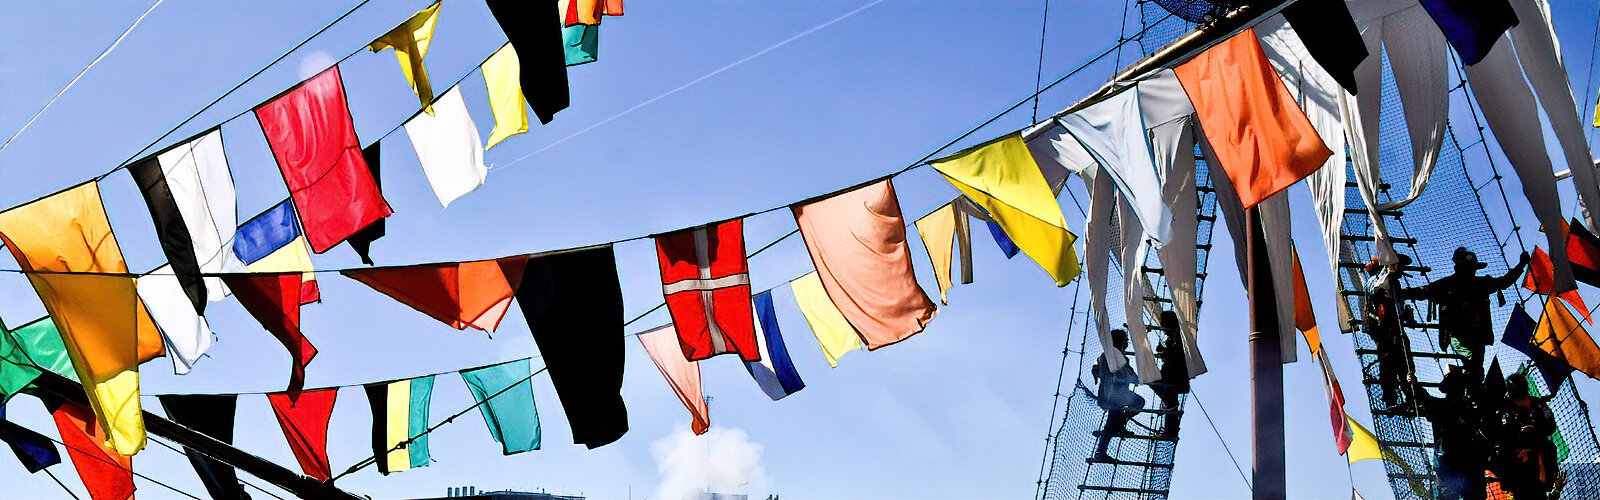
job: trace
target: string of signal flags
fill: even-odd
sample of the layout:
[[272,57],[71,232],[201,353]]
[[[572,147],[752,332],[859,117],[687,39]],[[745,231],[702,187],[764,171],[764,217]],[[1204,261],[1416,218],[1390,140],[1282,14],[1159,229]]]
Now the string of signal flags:
[[[768,395],[776,400],[803,387],[779,336],[769,291],[749,294],[740,218],[669,234],[638,237],[584,248],[477,261],[347,269],[313,269],[310,250],[324,251],[343,240],[367,257],[361,237],[374,238],[372,221],[351,233],[356,224],[301,214],[324,199],[288,200],[243,223],[229,239],[219,228],[234,227],[218,200],[231,201],[232,189],[219,129],[215,128],[128,166],[148,202],[170,264],[144,274],[126,270],[95,185],[107,175],[6,211],[0,232],[22,268],[39,291],[50,315],[15,329],[0,329],[21,360],[5,357],[10,378],[32,378],[45,371],[84,382],[90,405],[55,407],[58,424],[79,416],[78,425],[57,425],[63,434],[97,446],[68,446],[96,495],[131,489],[131,467],[114,467],[142,446],[144,437],[138,417],[137,365],[164,354],[185,374],[209,347],[211,336],[203,314],[205,304],[233,294],[289,351],[294,363],[289,390],[267,395],[304,471],[312,477],[331,478],[325,451],[326,423],[337,387],[305,390],[302,373],[316,350],[298,329],[299,305],[318,301],[317,272],[341,272],[455,327],[493,330],[514,296],[546,313],[529,314],[548,332],[568,323],[593,328],[594,318],[616,317],[618,325],[601,352],[615,363],[593,363],[590,348],[535,334],[542,355],[457,372],[469,380],[479,407],[508,454],[539,447],[537,415],[532,413],[530,378],[548,369],[572,421],[596,423],[574,429],[574,441],[598,447],[626,433],[626,416],[619,397],[622,329],[645,315],[623,323],[610,244],[653,237],[664,261],[678,266],[661,272],[685,277],[663,285],[677,326],[698,319],[673,303],[686,299],[712,306],[713,314],[699,316],[699,338],[689,340],[671,325],[636,334],[693,415],[696,433],[709,427],[693,357],[736,352]],[[381,140],[356,151],[336,65],[254,109],[288,183],[311,167],[360,179],[356,158],[364,161],[376,189]],[[797,289],[810,292],[806,319],[813,320],[831,365],[848,350],[886,345],[920,331],[934,309],[910,275],[909,254],[890,178],[916,167],[1035,97],[1035,93],[897,172],[828,196],[816,197],[794,205],[797,220],[828,220],[850,193],[895,216],[894,224],[870,224],[887,239],[901,240],[893,262],[864,262],[866,272],[904,273],[900,292],[920,299],[913,326],[879,328],[869,341],[830,300],[822,277],[815,273],[797,280]],[[366,384],[376,426],[391,425],[381,435],[375,427],[373,459],[354,465],[340,476],[376,462],[384,473],[426,465],[427,408],[433,375]],[[231,416],[237,394],[176,394],[158,396],[175,420],[200,428],[230,423],[216,433],[231,438]],[[273,134],[271,118],[289,108],[324,110],[301,134],[331,139],[328,150],[288,159],[280,152],[312,141],[281,145],[288,132]],[[456,156],[478,148],[478,140],[454,90],[428,101],[412,122],[426,115],[454,117],[453,124]],[[825,252],[846,252],[829,260],[848,265],[860,249],[839,248],[840,229],[827,222],[813,230],[796,230],[753,252],[750,257],[793,235],[815,233]],[[425,42],[438,9],[436,4],[392,31]],[[965,242],[965,214],[982,214],[982,209],[958,199],[933,214],[952,222],[959,203]],[[420,51],[400,55],[403,69],[414,55],[413,89],[427,89]],[[81,227],[62,251],[44,249],[58,242],[48,227]],[[588,388],[579,359],[616,382]],[[132,317],[95,317],[88,314],[107,306],[136,310]],[[319,206],[360,205],[361,190],[342,186],[343,201]],[[703,280],[700,268],[724,268],[734,262],[741,272]],[[1114,46],[1038,91],[1046,91],[1114,51]],[[1018,250],[993,220],[996,239],[1012,256]],[[561,357],[536,373],[528,368],[530,358]],[[136,357],[104,344],[114,340],[139,346]],[[474,386],[473,377],[487,369],[497,385]],[[609,314],[572,314],[572,301]],[[202,473],[208,488],[237,484]],[[606,274],[597,291],[578,284]],[[714,250],[716,262],[702,262],[695,253]],[[857,321],[866,325],[872,311],[854,310]],[[579,23],[562,31],[590,30],[597,26]],[[428,172],[443,203],[440,178]],[[428,169],[424,144],[414,144]],[[344,231],[342,238],[307,236]],[[485,62],[486,85],[496,86]],[[421,134],[405,123],[414,143]],[[60,459],[34,461],[40,469]],[[110,243],[92,248],[83,243],[91,240]],[[212,461],[210,470],[232,469]],[[801,217],[802,207],[819,215]],[[459,156],[446,165],[460,167]]]

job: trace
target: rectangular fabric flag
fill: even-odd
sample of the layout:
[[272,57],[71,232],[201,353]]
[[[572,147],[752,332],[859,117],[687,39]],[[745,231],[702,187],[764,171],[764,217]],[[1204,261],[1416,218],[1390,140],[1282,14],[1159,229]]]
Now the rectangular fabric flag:
[[316,253],[322,253],[374,222],[390,215],[393,211],[384,199],[363,158],[348,108],[338,65],[334,66],[303,82],[298,86],[254,110],[293,200],[308,242]]
[[1561,301],[1547,300],[1545,304],[1545,310],[1534,332],[1533,339],[1534,345],[1575,369],[1593,378],[1600,378],[1600,348],[1588,332]]
[[[379,219],[347,238],[347,242],[356,253],[364,264],[373,265],[374,263],[370,255],[371,244],[386,235],[386,219]],[[381,168],[381,139],[362,149],[362,155],[368,167],[375,184],[381,190],[382,185]]]
[[332,476],[331,467],[327,453],[327,436],[329,420],[337,397],[337,387],[305,391],[296,395],[280,392],[267,394],[269,403],[294,455],[306,475],[321,481],[328,481]]
[[225,157],[220,127],[130,165],[129,170],[147,204],[163,250],[196,312],[204,315],[206,302],[222,300],[228,292],[218,277],[200,277],[198,273],[227,273],[244,271],[244,265],[235,254],[231,244],[237,222],[234,183]]
[[341,273],[459,330],[469,327],[484,331],[494,331],[509,308],[530,256],[521,255],[496,259],[463,262],[348,270]]
[[430,375],[413,379],[370,384],[364,386],[373,417],[373,423],[371,439],[373,452],[379,471],[384,475],[427,466],[431,461],[428,448],[429,408],[434,377]]
[[988,211],[994,221],[1022,252],[1026,253],[1054,278],[1057,286],[1064,286],[1079,274],[1078,259],[1072,245],[1076,238],[1067,228],[1060,207],[1048,183],[1020,135],[1011,134],[993,141],[929,163],[960,191]]
[[583,25],[600,25],[603,16],[622,16],[624,12],[623,5],[623,0],[561,0],[559,4],[564,12],[564,21],[566,26]]
[[1444,36],[1460,57],[1463,65],[1470,66],[1482,61],[1506,31],[1519,24],[1519,19],[1509,2],[1505,0],[1480,0],[1468,2],[1445,0],[1421,0],[1421,5],[1438,25]]
[[801,311],[818,342],[830,367],[837,367],[838,359],[845,354],[862,348],[862,339],[855,329],[829,298],[817,273],[813,271],[789,283]]
[[31,474],[45,469],[61,462],[61,457],[53,442],[46,436],[6,420],[4,406],[0,404],[0,441],[5,442],[26,470]]
[[[237,395],[227,394],[212,395],[163,395],[158,398],[169,419],[175,422],[226,444],[233,444]],[[212,498],[217,499],[243,499],[249,497],[237,477],[236,469],[191,448],[184,448],[185,454]]]
[[1110,177],[1148,235],[1160,243],[1170,238],[1170,226],[1173,216],[1163,201],[1162,174],[1158,169],[1148,129],[1151,125],[1144,121],[1139,92],[1135,89],[1122,92],[1077,112],[1061,117],[1059,121],[1095,159],[1099,166],[1099,174]]
[[47,317],[30,322],[12,330],[8,330],[0,323],[0,409],[13,396],[31,387],[34,380],[45,370],[77,382],[77,376],[66,348],[53,321]]
[[1253,30],[1247,30],[1207,50],[1174,70],[1195,107],[1201,127],[1228,177],[1232,180],[1243,208],[1248,209],[1313,173],[1332,153],[1323,143],[1308,119],[1270,65]]
[[628,431],[627,411],[621,396],[625,356],[623,298],[617,274],[614,251],[609,245],[536,256],[529,261],[517,294],[517,300],[528,323],[536,345],[546,364],[553,385],[572,428],[574,441],[591,449],[614,442]]
[[86,392],[90,406],[117,452],[129,457],[144,447],[145,436],[140,405],[138,363],[161,354],[160,337],[138,300],[133,278],[115,274],[65,274],[71,272],[125,273],[129,272],[104,210],[97,183],[89,182],[0,213],[0,237],[23,270],[47,272],[27,275],[57,327]]
[[488,94],[488,99],[495,122],[495,127],[487,140],[484,150],[490,149],[505,139],[528,131],[527,105],[522,93],[520,82],[520,64],[514,47],[508,43],[498,50],[480,66]]
[[1520,304],[1513,306],[1500,342],[1528,356],[1548,386],[1554,392],[1566,381],[1573,371],[1572,366],[1535,345],[1533,336],[1537,326],[1533,318],[1527,314]]
[[954,285],[952,274],[953,261],[958,249],[961,260],[962,284],[972,283],[972,270],[970,228],[968,216],[957,208],[957,202],[953,201],[914,222],[933,267],[940,292],[940,304],[948,304],[947,292]]
[[741,218],[654,236],[656,245],[665,301],[680,339],[682,353],[687,360],[696,361],[727,353],[734,353],[747,362],[760,360],[750,305],[751,295]]
[[639,340],[670,387],[692,416],[691,429],[695,435],[705,434],[710,426],[708,408],[703,392],[700,369],[697,361],[685,359],[677,347],[676,336],[672,326],[668,325],[638,335]]
[[598,48],[599,26],[577,25],[562,28],[562,35],[565,48],[565,65],[570,66],[579,65],[596,61],[598,54]]
[[[247,263],[246,271],[250,273],[272,273],[301,272],[300,303],[305,304],[320,301],[320,293],[311,259],[311,251],[303,236],[292,203],[286,200],[253,218],[240,227],[233,245],[238,256]],[[384,223],[381,219],[374,225]]]
[[744,363],[747,370],[765,394],[775,401],[779,400],[804,388],[804,384],[792,362],[778,324],[770,291],[766,291],[755,295],[752,300],[757,317],[757,341],[760,348],[761,361]]
[[[1522,286],[1533,292],[1549,296],[1553,295],[1560,298],[1577,309],[1584,317],[1587,322],[1593,323],[1589,313],[1589,309],[1576,289],[1561,293],[1555,293],[1554,265],[1549,254],[1539,247],[1535,247],[1531,257],[1528,269],[1524,276]],[[1573,253],[1569,246],[1568,254]]]
[[462,98],[459,86],[450,89],[434,103],[433,114],[422,113],[413,117],[404,125],[425,174],[438,200],[446,207],[453,201],[484,184],[488,171],[483,162],[483,146],[474,123]]
[[522,93],[541,123],[548,124],[555,114],[571,105],[566,68],[569,49],[562,32],[562,10],[548,2],[528,2],[517,0],[485,0],[489,9],[515,49],[520,65],[519,69]]
[[179,375],[187,374],[212,345],[212,332],[205,317],[198,312],[185,294],[180,275],[175,275],[171,265],[166,265],[137,278],[135,286],[138,297],[143,302],[163,341],[167,356],[172,361],[175,373]]
[[[493,438],[502,445],[504,454],[509,455],[539,449],[541,445],[541,431],[531,383],[532,374],[528,360],[524,359],[459,372],[475,400]],[[580,423],[573,420],[572,425],[575,430],[580,427]]]
[[905,228],[892,182],[885,180],[822,199],[790,206],[827,295],[860,335],[870,351],[902,341],[921,331],[936,313],[935,306],[915,280]]
[[1354,95],[1358,90],[1354,74],[1357,68],[1369,55],[1358,28],[1349,9],[1343,0],[1302,0],[1283,8],[1282,14],[1295,31],[1311,58],[1348,92]]
[[1567,254],[1574,277],[1578,281],[1594,286],[1600,287],[1600,240],[1581,223],[1578,219],[1574,218],[1569,222],[1567,230]]
[[287,393],[291,399],[299,396],[304,385],[305,367],[317,355],[317,350],[300,331],[300,298],[301,276],[296,273],[280,273],[276,274],[252,274],[230,275],[225,279],[242,306],[271,334],[288,350],[291,358],[291,372]]
[[393,48],[406,79],[427,113],[433,113],[428,108],[433,95],[423,61],[430,46],[441,2],[437,2],[422,10],[406,21],[372,42],[368,47],[373,53],[387,49]]
[[133,483],[131,456],[127,456],[106,443],[111,438],[98,423],[96,417],[89,408],[72,403],[64,403],[51,410],[53,419],[76,472],[93,500],[128,500],[132,498],[136,487]]

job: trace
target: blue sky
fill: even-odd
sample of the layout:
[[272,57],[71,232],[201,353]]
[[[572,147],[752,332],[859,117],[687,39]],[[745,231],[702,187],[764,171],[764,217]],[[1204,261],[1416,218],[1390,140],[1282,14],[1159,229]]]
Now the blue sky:
[[[384,138],[384,193],[397,212],[372,255],[382,264],[467,260],[631,238],[782,205],[896,170],[1033,91],[1041,6],[1035,1],[889,0],[661,99],[657,96],[869,3],[865,0],[772,3],[747,0],[696,0],[684,2],[629,2],[627,17],[606,19],[598,62],[572,69],[573,108],[488,152],[489,184],[442,210],[430,191],[402,130]],[[981,232],[975,242],[977,283],[958,287],[927,332],[889,349],[848,355],[829,370],[785,288],[775,291],[782,328],[808,389],[778,403],[769,402],[732,357],[702,363],[714,428],[741,429],[762,448],[766,480],[752,481],[751,493],[803,498],[1018,498],[1034,492],[1073,288],[1057,289],[1037,267],[1022,259],[1006,261]],[[130,37],[0,156],[0,206],[14,205],[103,173],[354,2],[218,3],[172,0],[158,7]],[[432,466],[386,477],[370,469],[339,481],[348,490],[378,498],[442,495],[446,487],[545,489],[606,499],[655,497],[662,479],[650,447],[688,424],[688,417],[637,343],[630,340],[624,393],[633,430],[618,443],[593,451],[574,445],[548,379],[534,380],[546,437],[543,451],[503,457],[474,411],[432,434]],[[458,369],[536,354],[517,310],[492,335],[455,331],[338,275],[324,274],[324,302],[305,308],[304,332],[322,351],[308,369],[308,387],[343,385]],[[0,129],[7,137],[149,4],[6,2],[0,10]],[[1240,459],[1248,460],[1249,431],[1243,291],[1230,258],[1214,259],[1201,320],[1201,344],[1211,371],[1194,382],[1220,434]],[[173,376],[164,359],[144,367],[146,393],[280,391],[287,378],[287,355],[236,303],[228,300],[207,309],[218,343],[189,376]],[[384,32],[430,2],[411,0],[370,3],[168,139],[196,134],[278,92]],[[1344,459],[1333,452],[1316,366],[1304,362],[1286,367],[1289,495],[1296,498],[1349,498]],[[391,54],[362,52],[341,65],[358,134],[367,143],[414,112],[416,104]],[[1044,70],[1047,81],[1111,45],[1123,16],[1120,2],[1073,0],[1052,4]],[[481,1],[448,1],[426,64],[439,93],[505,40]],[[1185,426],[1172,486],[1173,498],[1234,498],[1249,494],[1210,428],[1195,413]],[[252,115],[222,125],[243,221],[287,196]],[[133,269],[148,270],[164,261],[142,200],[125,172],[102,184],[113,227]],[[333,416],[329,451],[336,472],[368,455],[369,410],[359,389],[345,389]],[[629,317],[660,303],[659,279],[650,243],[637,240],[617,247]],[[291,467],[295,463],[262,396],[240,400],[236,445]],[[1559,0],[1555,16],[1579,93],[1586,78],[1595,19],[1592,4]],[[812,267],[798,239],[791,239],[751,261],[756,287],[779,285]],[[908,218],[933,209],[956,192],[925,168],[895,180]],[[185,459],[154,444],[135,459],[136,470],[188,491],[203,490]],[[1302,188],[1296,188],[1296,226],[1312,290],[1327,290],[1320,239]],[[43,315],[33,291],[20,276],[0,273],[0,317],[14,325]],[[1042,96],[1041,113],[1053,112],[1091,91],[1117,68],[1108,59]],[[50,480],[0,459],[0,482],[17,497],[64,497]],[[1357,419],[1368,421],[1348,336],[1327,336]],[[458,376],[439,377],[432,406],[436,420],[472,404]],[[752,249],[793,228],[787,210],[748,219],[747,240]],[[464,96],[484,135],[492,126],[481,75],[463,79]],[[1367,498],[1389,497],[1379,463],[1355,465],[1353,480]],[[47,414],[28,398],[8,409],[12,419],[54,435]],[[1025,126],[1031,121],[1027,105],[967,140],[968,145]],[[360,264],[343,245],[316,259],[331,269]],[[924,288],[935,290],[919,241],[911,238]],[[170,498],[177,494],[140,479],[140,498]],[[1081,229],[1082,217],[1067,203],[1068,224]],[[1332,301],[1320,300],[1318,317],[1333,318]],[[1233,251],[1219,227],[1217,252]],[[1594,400],[1594,382],[1584,378],[1579,387]],[[660,312],[633,328],[668,321]]]

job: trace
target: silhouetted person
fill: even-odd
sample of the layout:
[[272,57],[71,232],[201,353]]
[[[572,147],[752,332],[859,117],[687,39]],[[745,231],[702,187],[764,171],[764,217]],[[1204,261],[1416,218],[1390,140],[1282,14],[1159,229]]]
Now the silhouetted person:
[[[1107,452],[1112,437],[1125,435],[1127,422],[1142,409],[1145,403],[1144,399],[1133,391],[1132,385],[1139,381],[1130,364],[1125,362],[1119,370],[1111,371],[1106,360],[1107,353],[1103,353],[1091,368],[1091,374],[1098,383],[1098,404],[1107,414],[1105,425],[1100,433],[1094,457],[1097,462],[1108,462],[1112,461]],[[1128,345],[1128,334],[1123,330],[1118,329],[1110,332],[1114,345],[1118,351],[1125,351]]]
[[1178,316],[1173,311],[1163,311],[1160,316],[1160,326],[1165,334],[1165,341],[1155,349],[1161,364],[1160,370],[1161,380],[1151,387],[1160,400],[1162,409],[1175,410],[1166,415],[1162,435],[1166,437],[1177,437],[1179,429],[1180,416],[1177,412],[1180,396],[1190,392],[1190,382],[1185,352],[1183,346]]
[[1529,254],[1523,252],[1518,263],[1504,275],[1497,277],[1476,275],[1477,271],[1485,268],[1474,253],[1460,246],[1453,254],[1454,273],[1424,286],[1406,290],[1407,295],[1426,299],[1439,307],[1439,341],[1441,349],[1448,349],[1452,338],[1468,351],[1465,367],[1477,380],[1482,378],[1485,347],[1494,342],[1494,336],[1489,297],[1514,284],[1529,262]]
[[1508,398],[1501,407],[1498,417],[1496,461],[1493,470],[1501,482],[1501,487],[1519,500],[1545,500],[1556,485],[1559,473],[1556,447],[1549,437],[1558,429],[1546,397],[1537,397],[1530,394],[1528,382],[1524,373],[1515,373],[1507,381]]
[[1363,313],[1363,329],[1373,341],[1377,352],[1378,378],[1385,406],[1393,410],[1402,410],[1400,395],[1414,372],[1411,360],[1411,351],[1409,339],[1402,327],[1400,317],[1400,305],[1397,292],[1401,287],[1400,278],[1404,276],[1403,267],[1412,263],[1408,255],[1400,254],[1398,264],[1382,265],[1375,256],[1366,267],[1368,277],[1365,284],[1367,296]]
[[1434,437],[1440,500],[1480,500],[1485,498],[1487,484],[1484,472],[1488,465],[1490,448],[1484,432],[1485,414],[1471,395],[1477,392],[1472,387],[1476,383],[1468,373],[1451,364],[1440,385],[1442,397],[1433,396],[1421,387],[1414,387],[1412,391],[1418,411],[1432,424]]

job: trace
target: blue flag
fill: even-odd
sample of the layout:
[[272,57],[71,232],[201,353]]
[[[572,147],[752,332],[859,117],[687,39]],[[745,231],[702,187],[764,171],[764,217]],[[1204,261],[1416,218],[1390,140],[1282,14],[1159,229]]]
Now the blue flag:
[[1532,335],[1538,323],[1518,304],[1511,312],[1504,332],[1501,339],[1503,343],[1528,356],[1544,379],[1552,394],[1556,393],[1561,385],[1575,369],[1569,364],[1534,345]]
[[58,451],[48,437],[6,420],[4,406],[0,404],[0,440],[7,443],[28,472],[35,473],[46,468],[60,463],[61,459]]
[[755,294],[752,298],[755,313],[757,317],[757,339],[761,360],[756,362],[744,362],[747,370],[766,394],[775,401],[804,388],[804,383],[797,372],[786,349],[777,320],[770,291]]

